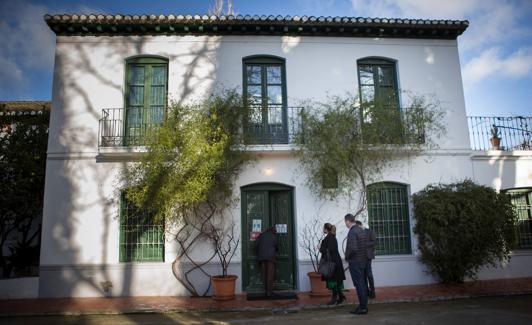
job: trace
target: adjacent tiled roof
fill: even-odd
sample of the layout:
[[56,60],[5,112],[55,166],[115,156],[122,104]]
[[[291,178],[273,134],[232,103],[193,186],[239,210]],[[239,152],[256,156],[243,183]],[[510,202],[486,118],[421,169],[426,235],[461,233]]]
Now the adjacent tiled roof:
[[0,116],[9,116],[32,115],[36,115],[40,114],[44,111],[49,111],[51,107],[51,101],[0,101]]
[[45,22],[58,35],[191,35],[285,35],[363,37],[427,38],[432,39],[455,39],[467,29],[469,22],[465,20],[435,20],[388,18],[291,16],[262,16],[238,15],[234,16],[196,15],[122,15],[94,14],[90,15],[64,14],[44,15]]

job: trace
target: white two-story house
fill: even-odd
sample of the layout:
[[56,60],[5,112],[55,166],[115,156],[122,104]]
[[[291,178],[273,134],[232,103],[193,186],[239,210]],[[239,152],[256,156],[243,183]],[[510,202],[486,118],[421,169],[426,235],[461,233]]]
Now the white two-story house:
[[[303,224],[317,215],[325,222],[339,222],[352,207],[346,202],[323,202],[315,198],[306,186],[293,151],[293,127],[302,102],[308,99],[322,100],[329,94],[360,93],[370,96],[385,88],[401,98],[404,90],[436,96],[444,107],[447,134],[439,143],[439,148],[383,174],[381,178],[390,199],[379,203],[395,207],[387,214],[369,215],[365,222],[370,228],[379,224],[377,254],[373,267],[377,286],[423,284],[435,282],[419,261],[416,240],[412,230],[415,219],[412,213],[411,195],[432,183],[446,183],[468,178],[500,190],[517,189],[529,193],[532,186],[532,151],[502,143],[508,150],[493,151],[486,145],[472,149],[469,128],[476,127],[475,140],[487,142],[490,135],[478,131],[493,123],[484,119],[468,119],[466,114],[457,39],[468,27],[468,21],[344,17],[212,16],[47,15],[44,20],[57,36],[47,165],[39,287],[40,297],[183,295],[188,293],[175,278],[170,264],[175,260],[176,245],[162,224],[143,224],[120,194],[117,179],[123,165],[143,155],[143,135],[137,127],[140,111],[149,110],[152,116],[162,118],[171,101],[185,103],[206,97],[218,88],[237,88],[246,96],[257,97],[263,111],[257,124],[260,128],[281,127],[275,136],[256,137],[257,142],[247,147],[258,157],[256,163],[247,166],[236,181],[234,196],[240,199],[232,214],[241,234],[242,242],[229,271],[238,276],[237,292],[244,292],[256,287],[256,265],[251,247],[252,220],[260,220],[262,229],[279,224],[281,245],[275,289],[309,291],[309,281],[306,275],[312,268],[307,255],[298,244]],[[514,253],[510,263],[500,268],[487,268],[480,273],[480,279],[523,277],[532,276],[532,243],[530,224],[530,194],[524,194],[521,206],[520,250]],[[219,266],[213,262],[205,267],[212,274],[219,274]],[[136,236],[125,236],[130,227],[143,230]],[[346,236],[346,229],[339,229],[340,240]],[[191,266],[184,262],[178,267],[185,270]]]

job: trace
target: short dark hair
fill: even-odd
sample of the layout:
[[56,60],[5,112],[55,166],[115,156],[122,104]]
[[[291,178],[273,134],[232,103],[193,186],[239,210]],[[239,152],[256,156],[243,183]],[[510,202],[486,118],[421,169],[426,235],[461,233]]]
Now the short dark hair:
[[355,223],[357,225],[362,226],[362,222],[358,220],[356,220]]
[[352,214],[348,213],[349,214],[346,214],[344,218],[346,220],[344,221],[348,221],[352,223],[356,222],[355,221],[355,217]]

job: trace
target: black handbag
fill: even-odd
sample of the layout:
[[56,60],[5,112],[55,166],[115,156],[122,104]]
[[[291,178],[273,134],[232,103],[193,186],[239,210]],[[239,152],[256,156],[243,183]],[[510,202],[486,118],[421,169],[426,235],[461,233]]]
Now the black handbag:
[[318,272],[321,273],[324,278],[331,278],[333,277],[336,265],[335,263],[331,261],[330,254],[328,250],[327,251],[327,255],[326,257],[322,255],[319,262],[318,267]]

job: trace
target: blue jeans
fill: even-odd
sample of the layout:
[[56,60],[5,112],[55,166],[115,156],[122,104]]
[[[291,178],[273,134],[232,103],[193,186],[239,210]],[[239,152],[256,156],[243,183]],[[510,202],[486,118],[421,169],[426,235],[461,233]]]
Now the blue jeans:
[[349,261],[349,269],[352,279],[354,285],[356,289],[359,303],[359,308],[363,309],[367,309],[368,295],[366,284],[365,270],[365,266],[361,266],[354,262]]

